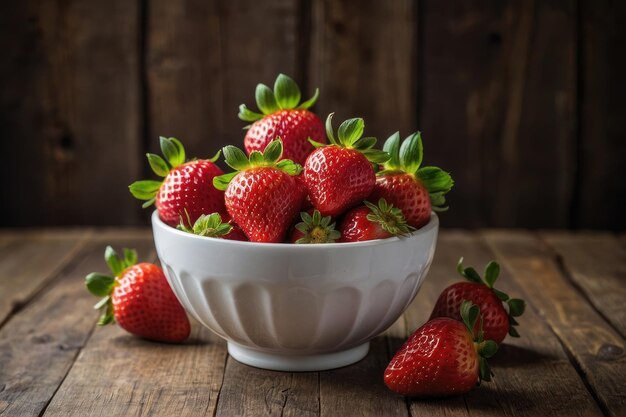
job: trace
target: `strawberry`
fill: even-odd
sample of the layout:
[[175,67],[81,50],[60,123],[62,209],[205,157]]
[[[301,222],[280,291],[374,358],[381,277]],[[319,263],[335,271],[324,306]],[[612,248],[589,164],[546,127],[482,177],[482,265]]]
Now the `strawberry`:
[[415,397],[439,397],[467,393],[482,380],[490,381],[492,374],[486,360],[497,352],[498,346],[494,341],[485,340],[480,331],[476,335],[473,331],[480,314],[479,307],[468,302],[464,302],[461,311],[463,322],[447,318],[440,318],[431,320],[415,331],[393,357],[384,374],[384,382],[391,390],[403,395]]
[[215,187],[225,191],[225,197],[226,207],[231,217],[241,228],[251,241],[258,242],[281,242],[293,220],[299,211],[305,196],[302,188],[293,177],[301,171],[302,167],[290,160],[282,160],[278,162],[282,154],[282,142],[279,138],[269,144],[263,153],[254,150],[248,159],[243,151],[233,146],[227,146],[223,148],[226,163],[237,171],[214,178]]
[[186,209],[187,217],[190,222],[187,226],[191,226],[200,215],[215,212],[226,214],[224,203],[224,193],[213,186],[213,178],[223,174],[222,170],[214,163],[219,156],[219,152],[214,158],[207,160],[193,160],[185,163],[185,151],[182,143],[175,138],[168,138],[160,137],[160,144],[165,160],[156,154],[147,153],[147,157],[151,167],[156,174],[165,178],[161,181],[148,180],[135,182],[129,186],[130,192],[135,198],[146,201],[142,207],[147,208],[155,202],[161,220],[174,228]]
[[213,213],[209,215],[201,215],[195,222],[191,228],[186,225],[190,223],[188,218],[186,222],[181,218],[177,229],[201,236],[217,238],[221,238],[229,240],[247,241],[247,238],[241,229],[237,226],[222,222],[222,218],[219,213]]
[[454,184],[450,175],[439,168],[430,166],[420,168],[423,156],[423,146],[420,132],[416,132],[405,139],[400,147],[400,137],[398,131],[385,141],[383,149],[389,153],[390,159],[383,165],[383,169],[377,173],[377,181],[370,198],[375,200],[383,197],[391,204],[401,209],[405,216],[408,224],[416,228],[420,228],[429,222],[431,211],[445,211],[445,194],[449,192]]
[[463,300],[468,300],[479,306],[482,315],[485,338],[501,343],[508,334],[514,337],[520,337],[514,326],[518,324],[515,318],[522,315],[525,309],[525,302],[520,299],[511,298],[506,294],[494,288],[494,284],[499,274],[500,266],[494,261],[489,262],[485,269],[485,280],[483,281],[478,273],[472,268],[464,268],[462,264],[463,258],[461,258],[457,266],[458,272],[470,282],[459,282],[451,285],[445,289],[438,298],[430,318],[445,317],[460,319],[461,304]]
[[331,223],[332,219],[330,216],[322,217],[318,210],[310,210],[310,212],[300,212],[301,216],[302,222],[296,224],[293,229],[290,238],[290,243],[303,244],[333,243],[342,236],[335,228],[335,223]]
[[323,124],[319,117],[307,109],[315,104],[320,91],[316,89],[314,96],[300,105],[301,93],[299,87],[290,77],[280,73],[275,82],[273,91],[267,86],[259,83],[256,88],[256,103],[262,114],[251,111],[244,104],[240,105],[239,119],[252,123],[247,130],[244,141],[245,151],[249,154],[253,151],[263,151],[269,143],[277,137],[282,138],[284,150],[283,158],[292,160],[297,163],[303,164],[307,157],[314,149],[307,139],[311,138],[318,142],[326,142]]
[[331,144],[327,146],[311,141],[318,148],[308,156],[304,166],[304,181],[309,191],[309,196],[314,207],[319,210],[322,215],[336,217],[348,209],[360,203],[369,196],[376,182],[376,176],[372,163],[382,163],[388,159],[388,153],[371,148],[376,144],[376,139],[372,137],[361,137],[364,130],[364,121],[360,117],[347,120],[340,125],[336,139],[333,131],[332,122],[333,113],[328,116],[326,123],[326,131]]
[[104,297],[96,304],[95,308],[104,310],[98,324],[103,325],[116,322],[127,331],[137,336],[147,339],[165,342],[181,342],[189,336],[190,330],[190,324],[185,311],[171,289],[161,268],[156,265],[148,263],[137,264],[137,254],[135,250],[124,249],[124,260],[120,258],[109,245],[105,251],[105,259],[114,276],[92,273],[86,276],[86,286],[91,293],[97,296]]
[[374,205],[368,201],[364,201],[364,206],[359,206],[348,211],[344,216],[339,229],[341,234],[340,242],[353,242],[388,238],[397,235],[405,235],[409,233],[414,229],[406,224],[406,221],[400,209],[388,204],[382,197],[378,202],[378,205]]

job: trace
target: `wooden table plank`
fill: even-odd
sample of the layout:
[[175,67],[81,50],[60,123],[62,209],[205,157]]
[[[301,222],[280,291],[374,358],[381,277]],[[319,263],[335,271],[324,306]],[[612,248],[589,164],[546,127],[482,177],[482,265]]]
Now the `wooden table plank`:
[[[104,241],[95,239],[84,247],[44,291],[18,314],[12,317],[0,331],[0,416],[39,416],[43,411],[65,377],[80,350],[93,330],[98,314],[92,309],[95,299],[84,289],[84,275],[95,270],[105,271],[106,267],[103,260]],[[144,258],[147,251],[153,250],[153,243],[147,239],[111,239],[113,237],[104,233],[98,235],[117,245],[129,245],[137,247]],[[84,386],[89,384],[93,381],[83,381]]]
[[76,254],[84,245],[88,232],[79,232],[69,237],[65,237],[59,234],[28,234],[21,236],[11,233],[3,233],[4,246],[0,247],[0,327],[8,319],[12,312],[24,305],[48,283]]
[[[547,252],[541,242],[528,232],[486,232],[484,236],[489,245],[493,249],[519,286],[523,286],[527,298],[531,303],[533,309],[547,322],[581,370],[603,409],[606,414],[613,416],[626,416],[626,377],[626,356],[624,352],[624,340],[592,307],[560,272],[553,255]],[[564,382],[557,383],[560,393],[566,388]],[[526,327],[530,322],[529,317],[525,317],[522,322]],[[545,381],[545,372],[538,376]],[[523,336],[528,330],[522,328]]]
[[586,295],[593,305],[615,328],[622,336],[626,338],[626,250],[614,235],[606,233],[571,233],[562,232],[542,234],[543,239],[557,252],[568,275],[576,287]]
[[[485,384],[462,397],[433,401],[410,401],[411,415],[463,416],[472,415],[488,416],[545,415],[580,416],[601,415],[596,403],[583,384],[559,343],[543,320],[530,307],[521,320],[521,339],[507,338],[501,348],[501,352],[491,360],[495,376],[492,382]],[[459,257],[464,256],[466,265],[476,267],[479,272],[488,261],[495,258],[494,254],[473,235],[465,232],[443,232],[440,237],[434,261],[431,270],[416,299],[405,314],[409,331],[413,331],[428,319],[436,298],[444,287],[460,279],[455,267]],[[497,287],[515,296],[522,295],[509,270],[504,267]]]

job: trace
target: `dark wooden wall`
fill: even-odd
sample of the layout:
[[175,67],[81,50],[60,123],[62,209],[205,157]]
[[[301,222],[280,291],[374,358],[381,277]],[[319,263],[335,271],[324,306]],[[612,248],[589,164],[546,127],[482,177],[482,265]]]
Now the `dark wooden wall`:
[[449,168],[458,183],[449,198],[451,209],[443,219],[444,226],[500,226],[626,229],[626,29],[626,2],[603,0],[455,1],[451,0],[329,1],[85,0],[23,0],[4,3],[0,16],[0,100],[1,156],[0,225],[144,224],[149,216],[127,192],[127,184],[149,174],[143,153],[156,150],[158,135],[175,135],[184,141],[191,155],[209,156],[226,143],[241,144],[243,123],[235,117],[239,103],[252,104],[256,82],[271,83],[278,72],[290,73],[309,93],[318,85],[322,94],[316,109],[322,116],[334,110],[339,118],[364,116],[368,132],[383,139],[396,130],[405,135],[419,128],[423,132],[427,163]]

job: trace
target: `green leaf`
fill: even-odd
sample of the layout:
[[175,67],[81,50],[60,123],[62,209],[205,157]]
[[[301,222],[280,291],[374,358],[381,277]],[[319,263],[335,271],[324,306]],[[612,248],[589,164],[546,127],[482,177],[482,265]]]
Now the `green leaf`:
[[509,298],[508,294],[505,293],[494,288],[492,288],[492,290],[495,294],[501,301],[505,302],[510,299]]
[[249,110],[245,104],[240,104],[239,109],[238,117],[242,120],[249,122],[254,122],[263,118],[264,116],[265,115]]
[[165,160],[164,160],[158,155],[150,153],[146,154],[150,167],[152,168],[153,172],[159,176],[163,177],[167,176],[170,170]]
[[279,137],[268,144],[265,149],[263,153],[264,159],[268,162],[273,163],[279,160],[282,155],[283,151],[283,146],[282,141]]
[[212,157],[207,160],[213,163],[217,162],[220,156],[222,151],[221,150],[221,149],[217,151],[217,153]]
[[485,359],[480,359],[479,362],[480,380],[483,381],[487,381],[487,382],[491,381],[493,374],[488,363]]
[[367,149],[360,152],[371,162],[376,164],[380,164],[385,162],[390,159],[388,158],[390,157],[388,153],[387,152],[376,149]]
[[299,175],[302,171],[302,166],[290,160],[285,159],[280,161],[276,164],[276,168],[292,176]]
[[430,193],[443,192],[444,194],[448,192],[452,189],[454,182],[450,174],[437,167],[428,166],[420,169],[416,172],[416,176],[419,178]]
[[129,267],[134,265],[137,263],[138,259],[137,251],[133,249],[124,248],[123,250],[124,254],[124,265],[125,267]]
[[255,95],[258,108],[266,115],[273,113],[279,109],[273,91],[267,86],[263,84],[257,84]]
[[134,197],[140,200],[149,200],[155,197],[159,190],[163,182],[158,181],[148,180],[143,180],[141,181],[137,181],[133,183],[129,186],[129,190]]
[[400,164],[406,172],[415,174],[421,165],[423,157],[423,149],[421,135],[419,131],[404,140],[400,148],[399,153]]
[[500,267],[498,263],[494,261],[490,261],[485,268],[484,277],[488,287],[493,288],[494,284],[499,276],[500,271]]
[[526,305],[524,300],[520,299],[508,299],[507,303],[509,307],[509,312],[511,316],[516,317],[523,315]]
[[114,314],[112,302],[111,303],[110,298],[106,304],[106,308],[105,311],[98,321],[98,326],[103,326],[114,322]]
[[465,268],[463,276],[464,275],[469,281],[484,284],[480,276],[476,271],[474,268],[470,267],[466,268]]
[[479,307],[468,300],[463,300],[460,309],[460,314],[463,321],[468,329],[473,336],[474,333],[474,328],[477,320],[478,320],[480,313]]
[[330,113],[327,117],[325,124],[325,128],[327,136],[331,144],[337,145],[339,144],[336,139],[334,135],[334,131],[332,123],[332,119],[334,115],[334,113]]
[[274,90],[275,98],[278,105],[281,109],[294,109],[300,102],[301,96],[301,92],[296,82],[288,76],[284,74],[279,74],[276,80],[275,79]]
[[353,147],[354,143],[362,136],[365,126],[363,118],[353,118],[345,121],[341,124],[338,130],[338,138],[340,143],[347,147]]
[[156,197],[154,197],[146,201],[142,204],[142,208],[147,208],[156,202]]
[[249,158],[249,167],[259,166],[263,166],[265,162],[264,155],[260,152],[255,150],[250,153]]
[[100,309],[109,303],[111,298],[109,295],[108,295],[99,300],[98,303],[95,304],[93,308],[98,310]]
[[308,109],[313,106],[316,102],[319,96],[319,88],[316,88],[313,97],[312,97],[308,100],[304,102],[299,106],[296,108],[301,109]]
[[219,190],[224,191],[227,189],[228,185],[230,182],[238,173],[237,171],[229,173],[218,176],[217,176],[213,178],[213,184],[215,188]]
[[520,335],[515,327],[511,326],[510,325],[508,334],[513,337],[519,338],[520,336]]
[[105,250],[104,258],[112,273],[117,276],[124,270],[124,266],[117,253],[111,246],[107,246]]
[[377,139],[374,137],[362,137],[355,142],[353,146],[355,149],[362,150],[366,150],[372,148],[376,143]]
[[384,142],[383,150],[387,152],[390,156],[390,158],[385,165],[385,169],[397,169],[401,167],[400,162],[399,152],[400,148],[400,137],[399,132],[395,132]]
[[495,355],[495,354],[498,350],[498,346],[497,343],[491,340],[487,340],[482,343],[480,349],[480,355],[485,358],[489,358]]
[[182,143],[175,138],[170,138],[160,137],[160,145],[162,152],[166,159],[172,167],[176,167],[180,165],[185,162],[186,155]]
[[228,145],[223,148],[223,153],[225,160],[226,164],[235,170],[240,171],[250,166],[250,162],[248,158],[244,152],[240,149],[232,145]]
[[308,138],[309,143],[315,147],[313,148],[319,148],[325,146],[327,146],[328,145],[320,142],[318,142],[310,138]]
[[430,193],[429,195],[431,202],[431,206],[432,210],[438,212],[445,211],[449,210],[447,206],[443,206],[446,204],[445,192],[437,192],[435,193]]
[[111,276],[97,273],[91,273],[86,276],[85,280],[88,291],[92,294],[96,296],[102,297],[110,295],[114,287],[115,283],[115,278]]

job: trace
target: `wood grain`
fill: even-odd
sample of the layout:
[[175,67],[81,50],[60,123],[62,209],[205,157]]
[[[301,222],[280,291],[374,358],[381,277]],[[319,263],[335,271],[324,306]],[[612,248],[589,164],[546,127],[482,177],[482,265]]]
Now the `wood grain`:
[[[626,390],[626,360],[624,339],[595,311],[561,273],[553,257],[534,236],[526,232],[489,232],[484,235],[487,242],[507,268],[517,284],[522,287],[526,299],[530,301],[532,307],[548,324],[572,357],[586,379],[592,391],[599,401],[605,413],[616,417],[626,414],[626,399],[623,394]],[[525,317],[524,326],[530,321]]]
[[76,255],[83,246],[87,237],[87,233],[82,233],[77,236],[69,238],[62,237],[28,236],[11,238],[5,237],[8,246],[1,248],[0,257],[0,326],[8,319],[13,312],[21,308],[50,282]]
[[626,337],[626,249],[622,247],[615,236],[608,234],[592,233],[576,234],[562,233],[554,233],[542,234],[542,238],[555,250],[567,273],[575,285],[588,297],[595,309],[602,313],[603,317],[612,324],[622,337]]
[[[435,401],[412,401],[410,405],[412,414],[456,416],[477,415],[485,416],[548,415],[573,416],[602,415],[595,402],[569,361],[558,340],[531,306],[520,320],[521,339],[507,338],[496,356],[490,362],[496,377],[491,383],[483,383],[480,387],[461,397]],[[479,272],[488,261],[494,259],[494,254],[472,234],[465,232],[443,232],[440,237],[433,265],[417,297],[405,314],[410,333],[428,320],[436,299],[444,287],[461,279],[455,268],[459,258],[463,255],[465,266],[474,266]],[[504,267],[496,287],[514,296],[522,295],[511,270]]]
[[297,26],[299,17],[297,3],[285,0],[274,0],[261,3],[247,0],[209,2],[194,0],[175,2],[158,0],[149,2],[147,33],[147,77],[149,120],[148,135],[149,149],[158,150],[158,135],[178,136],[186,145],[190,156],[209,157],[227,143],[242,147],[245,132],[241,129],[247,124],[237,118],[238,108],[243,102],[255,110],[254,93],[257,82],[262,82],[272,86],[278,73],[283,72],[302,81],[304,77],[298,70],[297,51],[300,33]]
[[[138,174],[140,148],[140,92],[138,64],[139,22],[139,1],[116,0],[100,3],[78,2],[42,2],[29,0],[9,5],[0,18],[0,46],[6,54],[0,65],[0,73],[7,87],[0,92],[0,124],[7,139],[1,141],[0,150],[3,155],[12,155],[0,168],[0,177],[17,179],[6,183],[0,192],[0,225],[64,224],[132,224],[137,222],[136,205],[129,196],[127,186]],[[94,197],[100,190],[106,190],[106,196]]]
[[[444,219],[447,225],[468,227],[491,226],[560,227],[567,226],[575,160],[576,46],[575,6],[573,1],[525,2],[452,2],[424,1],[420,10],[421,34],[420,53],[419,126],[424,134],[426,161],[451,171],[457,185],[449,197],[452,212]],[[541,216],[536,214],[535,201],[542,202]]]
[[[9,321],[0,331],[0,416],[37,416],[41,414],[65,377],[81,349],[91,334],[97,319],[97,313],[92,309],[95,299],[84,289],[84,276],[89,272],[107,270],[103,259],[104,241],[95,240],[77,255],[71,265],[64,269],[42,293]],[[146,239],[137,240],[113,239],[106,243],[137,247],[143,260],[154,245]],[[26,264],[29,259],[22,259]]]
[[416,77],[416,3],[405,0],[389,2],[354,2],[325,0],[313,2],[312,17],[311,52],[309,63],[310,87],[319,87],[321,93],[317,108],[319,114],[323,119],[331,112],[336,112],[335,122],[338,123],[350,117],[363,117],[366,124],[366,135],[378,137],[380,143],[397,130],[404,137],[416,130]]

